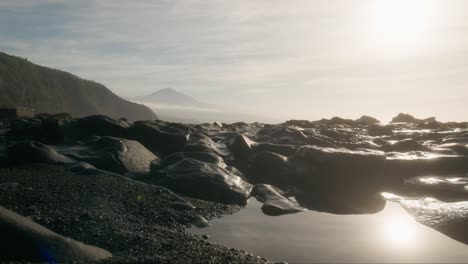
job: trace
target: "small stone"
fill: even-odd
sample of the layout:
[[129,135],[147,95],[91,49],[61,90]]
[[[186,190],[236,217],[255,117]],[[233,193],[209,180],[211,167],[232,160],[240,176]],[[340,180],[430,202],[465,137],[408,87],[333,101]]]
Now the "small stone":
[[207,239],[209,238],[209,235],[204,234],[203,236],[202,234],[202,238],[206,240]]

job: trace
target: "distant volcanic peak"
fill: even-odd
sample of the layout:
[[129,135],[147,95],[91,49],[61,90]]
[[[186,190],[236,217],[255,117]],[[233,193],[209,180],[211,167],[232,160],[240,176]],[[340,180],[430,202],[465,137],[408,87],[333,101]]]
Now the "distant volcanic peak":
[[399,113],[397,116],[392,119],[391,123],[425,123],[436,122],[436,118],[435,117],[431,117],[424,119],[418,119],[413,116],[409,114]]
[[135,97],[131,99],[132,101],[163,106],[176,106],[187,107],[208,108],[215,108],[211,105],[203,102],[201,102],[190,96],[180,92],[172,88],[164,88],[148,95]]

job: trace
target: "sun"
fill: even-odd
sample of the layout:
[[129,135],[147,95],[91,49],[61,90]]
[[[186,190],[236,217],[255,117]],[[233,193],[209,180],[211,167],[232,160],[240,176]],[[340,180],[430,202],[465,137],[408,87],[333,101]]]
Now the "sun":
[[389,45],[396,44],[407,44],[421,39],[430,27],[432,20],[433,7],[432,0],[375,0],[374,10],[373,15],[374,15],[373,24],[376,38],[380,41],[382,41]]

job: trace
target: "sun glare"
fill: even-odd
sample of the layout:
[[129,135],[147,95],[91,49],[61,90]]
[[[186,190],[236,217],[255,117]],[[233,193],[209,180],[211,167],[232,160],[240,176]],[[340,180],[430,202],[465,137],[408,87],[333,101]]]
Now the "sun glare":
[[421,40],[429,28],[431,23],[431,16],[434,8],[431,0],[376,0],[375,5],[373,26],[375,27],[375,36],[379,41],[383,41],[388,45],[406,45],[416,41]]
[[411,241],[413,237],[413,232],[411,224],[403,219],[391,219],[390,222],[389,220],[385,229],[385,235],[386,239],[395,244],[405,244],[411,242]]

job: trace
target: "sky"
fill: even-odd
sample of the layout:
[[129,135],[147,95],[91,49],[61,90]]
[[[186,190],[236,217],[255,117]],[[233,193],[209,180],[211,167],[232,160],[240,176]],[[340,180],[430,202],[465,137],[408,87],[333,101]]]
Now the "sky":
[[35,63],[72,72],[80,77],[101,82],[123,98],[148,94],[168,86],[208,103],[221,105],[240,111],[282,119],[306,119],[313,120],[338,116],[353,119],[365,114],[387,121],[400,112],[410,113],[418,117],[434,116],[443,121],[468,121],[468,12],[468,1],[460,0],[257,0],[181,0],[141,1],[113,0],[1,0],[0,5],[0,51],[27,58]]

